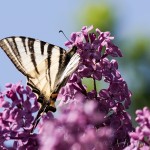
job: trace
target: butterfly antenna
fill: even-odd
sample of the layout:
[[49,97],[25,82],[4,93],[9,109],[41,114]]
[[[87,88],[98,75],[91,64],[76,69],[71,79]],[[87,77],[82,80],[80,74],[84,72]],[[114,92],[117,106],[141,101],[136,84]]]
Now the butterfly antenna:
[[59,33],[62,33],[68,41],[70,41],[62,30],[60,30]]

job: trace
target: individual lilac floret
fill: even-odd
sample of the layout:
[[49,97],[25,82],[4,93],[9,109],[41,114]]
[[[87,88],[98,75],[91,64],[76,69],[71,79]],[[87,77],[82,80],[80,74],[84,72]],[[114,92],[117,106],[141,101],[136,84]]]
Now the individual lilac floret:
[[31,134],[32,124],[34,120],[34,118],[33,113],[37,112],[39,108],[36,97],[34,95],[29,87],[25,87],[25,88],[19,83],[17,84],[7,84],[6,87],[7,88],[4,92],[0,93],[0,104],[1,108],[0,117],[0,138],[1,136],[0,145],[0,149],[8,149],[6,142],[9,140],[13,140],[13,148],[16,149],[23,149],[35,148],[38,144],[36,136],[36,134]]
[[136,127],[135,132],[133,132],[129,133],[131,139],[130,140],[131,143],[130,146],[129,146],[124,150],[131,150],[129,149],[138,150],[149,150],[150,148],[150,109],[146,107],[144,107],[143,110],[137,110],[136,113],[137,116],[136,119],[135,119],[139,126]]

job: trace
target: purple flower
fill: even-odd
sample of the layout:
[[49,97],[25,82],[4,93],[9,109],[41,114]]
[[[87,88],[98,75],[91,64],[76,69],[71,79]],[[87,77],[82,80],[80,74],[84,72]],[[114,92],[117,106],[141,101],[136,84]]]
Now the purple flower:
[[90,150],[94,148],[97,149],[106,150],[111,145],[113,137],[114,134],[112,129],[109,127],[103,127],[96,129],[96,125],[100,124],[102,125],[105,119],[104,118],[104,114],[103,114],[96,108],[98,107],[97,102],[93,101],[89,101],[81,100],[80,102],[75,105],[74,103],[70,103],[68,107],[66,108],[64,107],[61,111],[60,117],[56,119],[52,118],[46,121],[45,119],[43,126],[40,126],[40,127],[42,131],[40,137],[39,135],[40,141],[41,149],[47,150],[52,149],[50,150],[55,150],[60,149],[64,150],[68,149],[72,150],[81,149]]
[[131,143],[130,146],[128,146],[125,150],[135,149],[144,150],[149,150],[150,146],[150,109],[148,107],[144,107],[143,110],[137,110],[136,113],[137,116],[135,120],[136,120],[139,126],[137,126],[134,132],[130,132],[129,135],[131,139],[130,140]]
[[[94,149],[100,149],[104,150],[108,149],[121,150],[130,144],[130,139],[128,133],[129,132],[133,131],[130,115],[125,111],[129,106],[131,102],[130,98],[132,93],[128,89],[127,84],[121,76],[120,72],[118,70],[118,62],[112,57],[122,57],[120,49],[111,42],[114,37],[110,37],[110,32],[102,32],[96,28],[96,33],[92,33],[91,31],[94,27],[83,27],[81,31],[72,34],[70,41],[66,42],[66,47],[67,45],[70,49],[73,45],[77,47],[77,51],[80,55],[80,63],[78,68],[74,74],[70,78],[68,82],[60,91],[58,99],[61,99],[60,105],[63,106],[60,111],[60,115],[58,119],[53,119],[47,120],[45,124],[40,125],[40,129],[44,132],[41,133],[40,139],[41,149],[48,149],[49,147],[53,150],[60,149],[83,149],[87,150]],[[93,84],[94,88],[92,91],[88,91],[86,87],[82,83],[82,78],[93,78]],[[102,80],[108,85],[106,89],[97,90],[96,83],[95,85],[96,80],[98,81]],[[50,140],[47,139],[48,136]]]
[[3,110],[0,114],[0,135],[1,139],[0,141],[1,149],[8,149],[7,144],[6,146],[5,142],[11,140],[13,141],[13,148],[16,149],[25,149],[34,148],[38,146],[37,136],[38,135],[31,133],[32,125],[34,118],[33,113],[37,112],[39,108],[36,97],[34,95],[29,87],[25,87],[25,88],[19,83],[15,84],[8,84],[6,85],[7,89],[2,93],[0,95],[0,102],[1,107]]

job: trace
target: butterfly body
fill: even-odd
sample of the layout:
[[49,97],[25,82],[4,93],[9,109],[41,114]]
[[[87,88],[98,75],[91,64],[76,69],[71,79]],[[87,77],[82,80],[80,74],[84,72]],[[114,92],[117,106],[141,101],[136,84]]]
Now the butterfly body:
[[76,69],[79,63],[80,58],[78,53],[77,55],[76,51],[76,47],[73,47],[71,50],[67,51],[62,48],[48,43],[43,41],[38,40],[31,38],[20,36],[15,36],[6,38],[0,40],[0,46],[4,51],[19,71],[27,77],[27,84],[32,88],[33,92],[37,94],[39,99],[39,102],[44,103],[49,103],[51,111],[55,111],[56,110],[55,105],[55,101],[57,97],[57,95],[60,89],[66,82],[68,78]]

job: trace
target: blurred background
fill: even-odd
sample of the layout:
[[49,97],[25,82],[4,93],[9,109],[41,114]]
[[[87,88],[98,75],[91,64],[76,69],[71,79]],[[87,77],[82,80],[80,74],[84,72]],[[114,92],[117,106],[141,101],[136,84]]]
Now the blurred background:
[[[133,94],[132,99],[132,104],[130,110],[129,109],[130,114],[134,116],[135,110],[144,106],[150,106],[150,60],[150,11],[149,7],[150,5],[150,1],[145,0],[141,1],[121,0],[123,1],[117,0],[81,0],[72,1],[68,0],[59,1],[57,0],[53,1],[45,0],[41,1],[33,0],[29,0],[23,1],[17,0],[9,1],[11,0],[1,1],[0,18],[0,38],[4,38],[9,36],[18,35],[26,36],[31,37],[45,41],[65,48],[64,43],[66,40],[64,36],[58,32],[62,29],[69,38],[72,32],[80,30],[82,26],[87,25],[94,25],[94,28],[99,28],[103,31],[110,31],[111,35],[115,37],[114,43],[121,49],[124,57],[118,59],[119,63],[119,70],[124,78],[127,82],[129,87]],[[5,84],[9,82],[14,83],[22,81],[25,85],[26,81],[23,75],[19,72],[16,69],[5,55],[1,49],[0,51],[0,90],[4,89]]]

